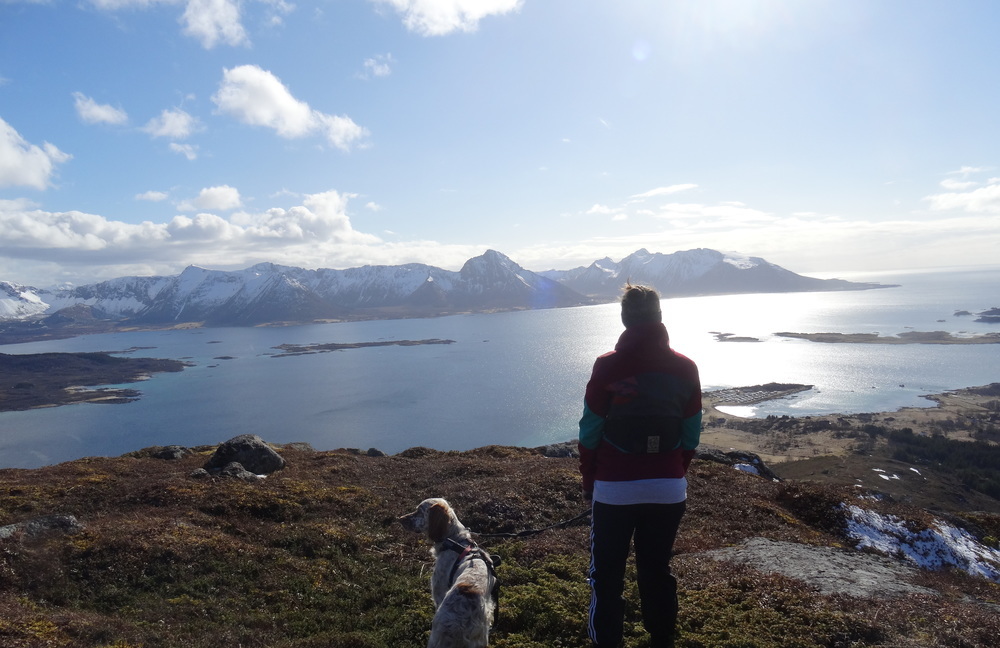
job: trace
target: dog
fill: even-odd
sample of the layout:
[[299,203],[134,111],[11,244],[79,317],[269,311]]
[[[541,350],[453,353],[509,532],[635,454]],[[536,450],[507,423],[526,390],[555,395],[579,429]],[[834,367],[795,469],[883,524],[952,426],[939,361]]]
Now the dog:
[[485,648],[497,605],[498,583],[494,566],[500,562],[476,544],[447,501],[440,498],[429,498],[420,503],[415,511],[398,518],[403,527],[416,533],[426,533],[433,546],[431,553],[435,560],[431,581],[431,592],[436,611],[433,619],[428,648]]

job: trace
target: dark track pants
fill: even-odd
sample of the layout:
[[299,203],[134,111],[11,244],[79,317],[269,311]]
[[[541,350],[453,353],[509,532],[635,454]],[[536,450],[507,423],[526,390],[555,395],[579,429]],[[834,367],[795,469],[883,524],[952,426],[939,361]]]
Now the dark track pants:
[[643,623],[652,640],[651,646],[671,646],[678,612],[676,580],[671,574],[669,565],[678,528],[685,509],[685,502],[669,504],[612,505],[594,502],[592,515],[590,583],[592,592],[589,614],[589,636],[596,646],[612,648],[618,646],[622,639],[625,604],[623,597],[625,568],[631,542],[634,538],[638,585]]

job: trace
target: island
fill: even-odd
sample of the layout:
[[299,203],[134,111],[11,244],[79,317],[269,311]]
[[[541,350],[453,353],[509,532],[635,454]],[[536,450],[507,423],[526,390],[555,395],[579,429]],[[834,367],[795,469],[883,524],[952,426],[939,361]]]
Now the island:
[[273,347],[283,352],[272,356],[276,358],[329,352],[360,348],[387,346],[412,346],[434,344],[453,344],[455,340],[433,338],[421,340],[388,340],[368,342],[344,343],[322,343],[303,345],[286,343]]
[[113,355],[109,352],[75,353],[0,354],[0,411],[17,411],[85,402],[98,403],[121,403],[135,401],[140,395],[139,390],[123,388],[91,388],[95,386],[137,382],[145,380],[155,373],[180,371],[189,364],[178,360],[147,358],[126,358]]
[[996,344],[1000,343],[1000,333],[990,333],[965,336],[957,336],[949,332],[941,331],[922,332],[917,331],[900,332],[897,336],[883,336],[877,333],[854,333],[850,334],[829,332],[813,333],[779,332],[773,334],[778,337],[802,339],[814,342],[829,343],[888,344]]

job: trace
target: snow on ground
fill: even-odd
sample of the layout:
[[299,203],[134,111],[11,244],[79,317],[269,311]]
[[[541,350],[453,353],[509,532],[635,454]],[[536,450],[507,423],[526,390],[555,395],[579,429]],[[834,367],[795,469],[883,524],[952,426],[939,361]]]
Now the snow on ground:
[[916,530],[913,524],[890,515],[884,515],[852,505],[844,505],[848,515],[848,536],[855,541],[857,549],[870,548],[890,556],[901,556],[920,567],[928,569],[939,569],[950,566],[1000,583],[1000,551],[982,544],[966,531],[936,519],[930,528]]

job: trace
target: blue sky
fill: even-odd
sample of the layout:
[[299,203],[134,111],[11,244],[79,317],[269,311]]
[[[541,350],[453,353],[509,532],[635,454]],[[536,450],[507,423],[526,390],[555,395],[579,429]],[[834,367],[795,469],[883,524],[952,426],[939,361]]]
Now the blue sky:
[[0,279],[42,287],[58,282],[87,283],[121,275],[175,274],[190,264],[229,270],[264,261],[313,268],[420,262],[453,269],[489,248],[500,250],[531,271],[577,267],[606,256],[618,259],[640,248],[662,253],[705,247],[763,257],[796,272],[827,276],[904,269],[996,264],[1000,249],[1000,4],[991,0],[709,0],[582,2],[578,0],[0,0]]

